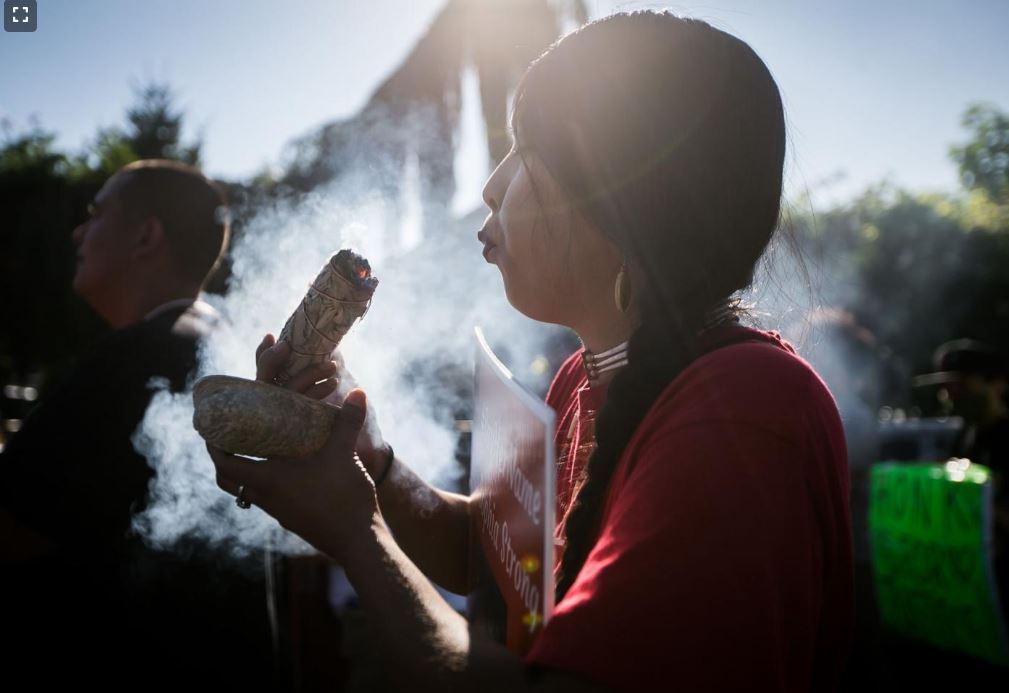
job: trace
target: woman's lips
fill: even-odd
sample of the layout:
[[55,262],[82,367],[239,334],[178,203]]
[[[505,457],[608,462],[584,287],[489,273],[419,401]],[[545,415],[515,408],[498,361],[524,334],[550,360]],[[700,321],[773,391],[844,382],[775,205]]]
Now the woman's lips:
[[481,229],[477,235],[478,240],[484,244],[483,255],[486,261],[491,262],[490,257],[496,246],[496,245],[489,240],[485,229]]

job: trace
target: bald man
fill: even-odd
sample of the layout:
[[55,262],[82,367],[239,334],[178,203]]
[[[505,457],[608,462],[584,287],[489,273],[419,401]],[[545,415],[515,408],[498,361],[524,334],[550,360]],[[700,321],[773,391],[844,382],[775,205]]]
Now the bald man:
[[[172,391],[182,391],[195,367],[198,344],[213,327],[217,314],[198,295],[226,249],[230,234],[223,190],[192,167],[171,161],[147,160],[130,164],[112,176],[95,196],[87,219],[72,232],[78,258],[72,287],[114,330],[81,359],[75,371],[43,400],[0,455],[0,554],[4,613],[17,615],[13,633],[22,656],[10,661],[50,657],[55,667],[35,666],[36,675],[118,686],[150,676],[164,683],[199,679],[206,684],[242,675],[210,651],[211,643],[245,643],[248,656],[269,658],[269,633],[261,575],[247,579],[225,560],[189,545],[184,553],[148,549],[130,530],[132,516],[144,507],[153,471],[131,443],[152,396],[152,383],[167,382]],[[262,682],[262,668],[245,668]]]

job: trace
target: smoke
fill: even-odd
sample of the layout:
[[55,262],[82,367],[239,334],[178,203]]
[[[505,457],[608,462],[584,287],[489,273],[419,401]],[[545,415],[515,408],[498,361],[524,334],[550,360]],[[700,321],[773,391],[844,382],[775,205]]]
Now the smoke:
[[[850,308],[861,304],[861,288],[842,264],[849,260],[828,244],[817,242],[823,235],[816,216],[811,209],[801,216],[797,208],[787,204],[781,228],[759,264],[752,287],[743,296],[743,302],[751,307],[752,322],[761,327],[779,331],[814,369],[833,395],[844,427],[851,468],[864,467],[874,462],[877,448],[877,412],[881,403],[881,381],[888,352],[867,329],[858,324]],[[800,224],[810,225],[803,234]]]
[[[463,475],[455,453],[459,438],[454,421],[467,416],[472,396],[473,326],[483,327],[491,344],[520,381],[542,396],[571,332],[529,320],[508,305],[497,268],[484,262],[475,235],[484,215],[478,211],[462,219],[440,218],[425,212],[415,164],[402,167],[403,185],[389,185],[389,166],[361,167],[326,187],[296,200],[280,200],[258,210],[232,249],[232,275],[227,295],[206,297],[222,315],[222,322],[202,346],[194,380],[210,373],[254,378],[254,350],[266,332],[276,335],[321,267],[339,248],[352,247],[369,259],[380,282],[371,309],[340,345],[344,361],[359,385],[368,393],[372,414],[384,436],[417,474],[435,485],[450,489]],[[193,429],[191,390],[172,395],[163,385],[153,398],[133,442],[156,471],[147,508],[135,517],[134,527],[150,544],[166,549],[188,536],[243,553],[267,547],[292,554],[308,549],[303,541],[280,530],[276,522],[256,508],[242,510],[218,486],[203,441]],[[849,373],[851,366],[839,362],[845,352],[823,344],[833,333],[818,329],[810,314],[821,307],[845,302],[843,288],[831,283],[829,266],[807,248],[791,248],[786,232],[772,245],[759,267],[752,287],[741,296],[758,326],[783,332],[826,373]]]
[[[453,422],[471,407],[473,327],[479,325],[520,382],[542,395],[553,372],[545,364],[558,365],[550,346],[564,331],[526,319],[507,303],[497,268],[484,262],[475,235],[483,217],[479,211],[459,221],[446,218],[438,228],[422,223],[420,203],[385,198],[366,176],[354,181],[345,180],[296,201],[279,201],[257,212],[232,250],[232,276],[227,295],[205,297],[222,314],[222,321],[201,347],[195,379],[212,373],[254,378],[254,350],[266,332],[276,335],[323,264],[341,247],[352,247],[369,259],[380,282],[371,309],[340,345],[344,361],[360,387],[367,391],[372,414],[383,434],[415,472],[433,484],[450,488],[462,473],[456,458],[458,435]],[[167,549],[184,537],[196,537],[241,554],[266,547],[292,554],[308,548],[259,509],[242,510],[218,486],[203,441],[193,429],[191,389],[175,395],[162,386],[154,396],[133,442],[156,471],[147,508],[135,517],[134,527],[150,544]],[[818,306],[821,285],[816,264],[796,258],[782,238],[767,254],[752,288],[743,297],[759,325],[795,336],[795,326],[809,325],[808,312]],[[799,337],[800,347],[817,347],[817,335]]]
[[[281,201],[256,213],[233,249],[232,277],[226,297],[205,297],[222,314],[222,321],[201,347],[198,366],[190,381],[212,373],[254,378],[254,350],[266,332],[276,335],[321,267],[339,248],[352,247],[369,259],[380,283],[368,314],[350,332],[339,348],[349,371],[368,395],[372,413],[385,437],[416,473],[434,484],[451,485],[462,474],[456,459],[457,434],[453,419],[470,407],[474,345],[473,326],[481,325],[518,377],[540,392],[551,374],[542,368],[542,344],[559,329],[532,322],[507,305],[497,268],[483,262],[476,233],[483,216],[456,221],[447,218],[439,228],[424,228],[418,240],[420,205],[405,205],[414,214],[399,224],[400,201],[386,199],[364,177],[352,182],[347,180],[295,202]],[[199,538],[242,554],[268,546],[288,554],[307,550],[305,543],[281,530],[276,522],[258,509],[241,510],[216,484],[213,465],[202,441],[193,428],[191,389],[172,395],[163,384],[155,394],[133,441],[156,471],[147,508],[135,517],[134,527],[152,546],[169,548],[185,536]]]

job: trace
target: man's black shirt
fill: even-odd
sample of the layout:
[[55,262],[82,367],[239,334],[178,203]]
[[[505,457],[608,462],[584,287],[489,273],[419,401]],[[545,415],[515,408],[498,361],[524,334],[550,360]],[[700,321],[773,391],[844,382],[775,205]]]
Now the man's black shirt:
[[51,543],[53,549],[37,561],[2,564],[2,599],[9,660],[44,679],[102,683],[115,689],[133,682],[149,688],[189,682],[261,688],[271,683],[272,665],[261,556],[242,563],[194,540],[167,552],[151,549],[130,532],[131,516],[146,505],[148,483],[155,472],[131,442],[159,381],[175,392],[183,390],[196,364],[198,344],[212,327],[212,318],[197,305],[172,307],[140,323],[112,333],[83,358],[71,375],[34,410],[0,456],[0,506]]

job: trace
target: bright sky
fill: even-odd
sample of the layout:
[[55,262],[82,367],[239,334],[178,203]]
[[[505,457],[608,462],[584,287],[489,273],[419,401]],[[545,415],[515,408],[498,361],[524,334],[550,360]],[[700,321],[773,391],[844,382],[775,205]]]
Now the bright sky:
[[[257,0],[38,0],[38,30],[34,33],[0,33],[0,58],[6,67],[0,80],[0,114],[22,131],[35,115],[46,129],[58,132],[60,145],[74,150],[93,137],[98,127],[120,124],[132,97],[131,85],[147,79],[168,80],[178,92],[190,135],[202,134],[205,169],[212,175],[236,180],[280,162],[284,143],[323,122],[352,114],[407,52],[441,6],[444,0],[302,0],[282,3]],[[949,144],[963,139],[959,118],[967,102],[989,101],[1009,111],[1009,63],[1005,50],[1009,3],[1002,0],[844,0],[714,0],[669,4],[588,0],[593,18],[623,9],[669,7],[683,14],[701,17],[749,42],[771,68],[785,97],[792,149],[788,174],[789,192],[814,187],[823,201],[842,199],[883,178],[917,189],[949,189],[956,186],[955,171],[946,154]],[[474,109],[470,108],[460,161],[458,209],[476,207],[485,175]]]

